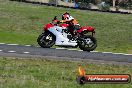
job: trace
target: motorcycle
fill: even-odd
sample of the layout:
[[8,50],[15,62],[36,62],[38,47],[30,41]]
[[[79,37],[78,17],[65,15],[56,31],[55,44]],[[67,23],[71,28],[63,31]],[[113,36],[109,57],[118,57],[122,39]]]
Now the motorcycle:
[[[61,23],[63,24],[57,23],[60,21],[56,18],[58,17],[56,15],[53,20],[49,23],[44,26],[44,30],[43,31],[39,36],[37,40],[38,44],[42,47],[45,48],[49,48],[53,46],[54,45],[64,47],[77,47],[75,48],[79,47],[81,50],[90,52],[91,51],[95,50],[95,49],[97,46],[97,41],[95,37],[94,38],[95,32],[95,28],[94,28],[91,26],[84,27],[80,27],[80,29],[75,33],[70,24],[66,23]],[[90,33],[92,34],[89,34]]]

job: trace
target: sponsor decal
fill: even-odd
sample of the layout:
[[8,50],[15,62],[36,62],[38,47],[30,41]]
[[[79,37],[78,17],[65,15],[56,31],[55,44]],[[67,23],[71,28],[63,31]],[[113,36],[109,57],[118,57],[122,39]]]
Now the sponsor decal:
[[128,74],[86,74],[86,73],[85,69],[80,66],[79,69],[79,75],[77,77],[77,81],[79,84],[92,83],[122,83],[120,84],[125,83],[130,83],[131,79],[131,76]]

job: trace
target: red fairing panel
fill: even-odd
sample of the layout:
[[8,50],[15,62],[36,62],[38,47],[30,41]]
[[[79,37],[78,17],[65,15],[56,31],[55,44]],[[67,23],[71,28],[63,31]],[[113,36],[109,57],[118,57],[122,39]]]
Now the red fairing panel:
[[68,27],[70,25],[68,24],[60,24],[60,27]]
[[93,32],[96,30],[91,26],[87,26],[89,27],[82,27],[79,31],[78,29],[78,33],[80,33],[84,31]]
[[48,30],[48,28],[54,27],[54,25],[50,23],[48,23],[45,27],[44,25],[44,30]]

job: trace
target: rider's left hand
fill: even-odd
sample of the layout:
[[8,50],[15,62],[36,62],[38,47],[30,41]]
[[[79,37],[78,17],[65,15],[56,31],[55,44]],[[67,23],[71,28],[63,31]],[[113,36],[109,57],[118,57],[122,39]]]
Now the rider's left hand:
[[57,21],[57,24],[60,24],[60,21]]

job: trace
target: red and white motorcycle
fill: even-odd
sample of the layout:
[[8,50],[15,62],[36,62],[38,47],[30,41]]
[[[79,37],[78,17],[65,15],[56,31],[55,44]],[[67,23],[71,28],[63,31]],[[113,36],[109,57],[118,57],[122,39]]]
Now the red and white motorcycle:
[[[95,29],[94,28],[90,26],[84,27],[80,27],[79,31],[78,29],[77,32],[78,33],[74,33],[73,29],[70,28],[73,28],[69,25],[71,24],[66,23],[58,24],[58,20],[57,20],[56,16],[55,16],[51,23],[49,23],[44,26],[44,30],[43,30],[42,34],[40,34],[37,40],[38,44],[42,47],[45,48],[49,48],[53,46],[54,45],[64,47],[74,47],[74,48],[76,47],[77,49],[78,45],[80,49],[84,51],[93,51],[97,46],[97,42],[94,36],[95,32]],[[90,32],[90,36],[89,34]]]

